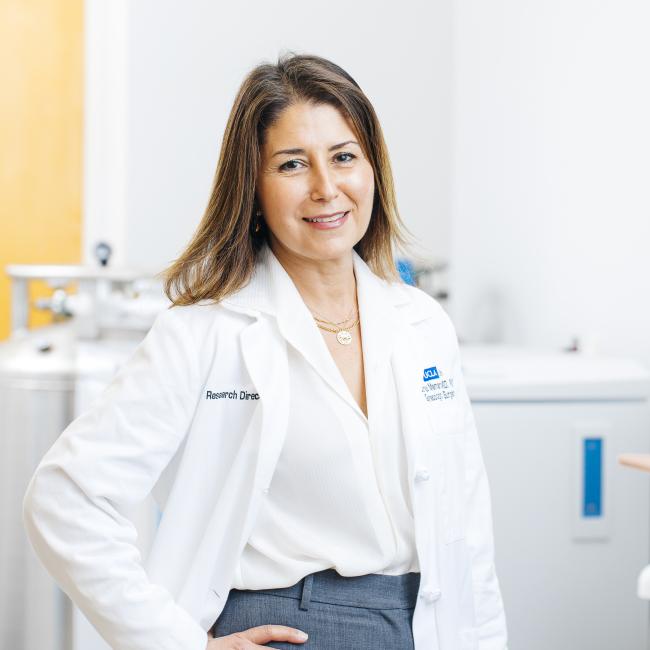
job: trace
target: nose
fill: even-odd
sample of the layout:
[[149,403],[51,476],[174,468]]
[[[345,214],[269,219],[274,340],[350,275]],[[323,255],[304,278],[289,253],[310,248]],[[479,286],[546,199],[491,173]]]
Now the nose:
[[310,198],[315,201],[327,203],[337,198],[339,193],[334,173],[325,165],[312,165]]

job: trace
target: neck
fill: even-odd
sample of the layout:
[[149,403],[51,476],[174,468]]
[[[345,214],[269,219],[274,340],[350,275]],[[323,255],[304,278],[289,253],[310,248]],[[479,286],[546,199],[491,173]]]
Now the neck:
[[276,242],[272,241],[270,245],[271,249],[280,263],[291,278],[308,308],[333,320],[340,320],[346,318],[351,310],[357,307],[356,296],[356,281],[354,273],[352,250],[340,257],[323,260],[316,260],[297,255]]

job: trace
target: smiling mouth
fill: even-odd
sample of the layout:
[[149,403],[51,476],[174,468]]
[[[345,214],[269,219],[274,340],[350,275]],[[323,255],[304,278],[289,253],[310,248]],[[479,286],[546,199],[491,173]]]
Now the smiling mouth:
[[334,221],[338,220],[347,215],[349,211],[345,212],[340,212],[336,214],[329,217],[305,218],[302,219],[311,223],[325,223]]

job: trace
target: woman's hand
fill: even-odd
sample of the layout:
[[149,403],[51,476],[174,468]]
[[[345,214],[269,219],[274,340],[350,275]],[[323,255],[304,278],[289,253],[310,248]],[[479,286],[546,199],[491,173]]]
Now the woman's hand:
[[272,625],[270,624],[251,628],[246,630],[222,637],[213,637],[211,629],[208,633],[208,643],[205,650],[252,650],[258,648],[263,648],[266,643],[273,641],[284,641],[292,643],[304,643],[307,639],[307,634],[297,629],[280,625]]

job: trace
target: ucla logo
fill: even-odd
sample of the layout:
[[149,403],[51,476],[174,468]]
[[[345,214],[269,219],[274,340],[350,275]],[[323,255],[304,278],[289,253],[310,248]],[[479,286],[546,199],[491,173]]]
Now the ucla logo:
[[429,381],[435,379],[439,379],[440,376],[436,366],[424,369],[423,374],[423,381]]

